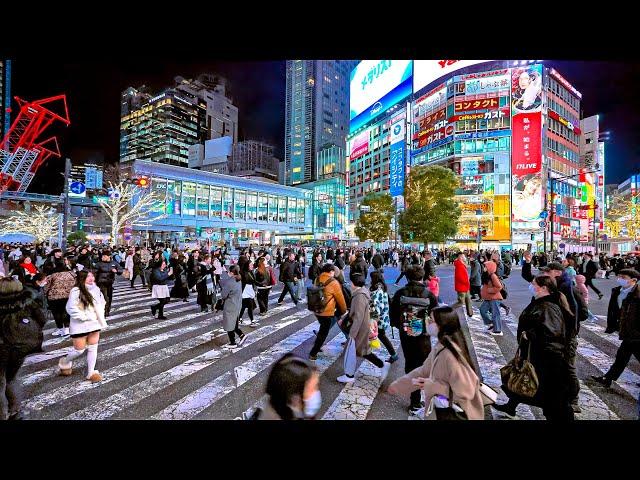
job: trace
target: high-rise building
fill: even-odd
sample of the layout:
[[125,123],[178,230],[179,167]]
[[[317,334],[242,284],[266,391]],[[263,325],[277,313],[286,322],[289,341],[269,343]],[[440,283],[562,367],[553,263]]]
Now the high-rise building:
[[232,138],[234,145],[238,140],[238,109],[233,103],[229,90],[229,82],[223,77],[217,75],[207,74],[203,74],[194,79],[185,79],[179,76],[175,78],[176,86],[176,90],[184,92],[196,97],[205,102],[206,106],[206,127],[209,134],[208,139],[214,139],[229,136]]
[[4,60],[0,59],[0,141],[10,129],[11,94],[11,60]]
[[452,240],[461,245],[474,247],[478,225],[487,232],[482,244],[487,248],[543,248],[545,238],[549,240],[550,205],[554,205],[554,246],[584,242],[588,231],[588,209],[581,193],[588,180],[580,176],[580,93],[554,69],[535,61],[472,60],[366,60],[359,63],[351,75],[350,96],[350,132],[347,151],[350,157],[349,220],[354,223],[359,216],[358,206],[368,192],[387,191],[402,200],[405,178],[413,166],[437,164],[452,169],[461,181],[455,197],[462,210],[458,232]]
[[344,149],[349,127],[349,88],[350,74],[357,62],[349,60],[288,60],[286,66],[285,152],[285,183],[289,186],[315,180],[315,166],[316,156],[321,146],[328,144],[333,144]]
[[209,172],[225,174],[229,173],[229,161],[232,151],[232,138],[229,136],[208,140],[203,144],[194,144],[189,147],[189,168],[193,168]]
[[599,115],[594,115],[580,120],[580,129],[582,133],[580,137],[580,167],[586,172],[594,172],[584,174],[583,183],[583,187],[581,191],[581,199],[597,208],[589,212],[589,227],[590,235],[594,234],[594,227],[596,232],[604,230],[605,194],[605,175],[604,142],[600,142]]
[[233,145],[232,154],[229,163],[229,173],[234,176],[254,178],[260,180],[265,180],[277,182],[279,173],[279,160],[274,155],[274,147],[266,143],[252,140],[246,140]]
[[206,126],[206,103],[201,99],[186,92],[170,88],[155,96],[151,96],[144,88],[139,89],[129,88],[122,93],[120,139],[120,162],[124,163],[140,159],[146,159],[156,162],[181,166],[188,166],[188,152],[191,145],[204,142],[209,136]]

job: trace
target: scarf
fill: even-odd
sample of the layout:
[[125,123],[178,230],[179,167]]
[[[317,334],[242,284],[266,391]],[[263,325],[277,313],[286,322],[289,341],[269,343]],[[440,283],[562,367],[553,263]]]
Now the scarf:
[[26,270],[32,275],[34,275],[37,273],[37,269],[32,263],[26,264],[28,263],[23,263],[19,265]]

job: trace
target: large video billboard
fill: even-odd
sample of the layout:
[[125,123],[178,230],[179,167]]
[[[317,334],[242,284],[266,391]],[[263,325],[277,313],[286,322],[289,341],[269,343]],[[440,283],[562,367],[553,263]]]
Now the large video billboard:
[[542,65],[533,65],[528,67],[518,68],[513,68],[511,73],[512,103],[512,213],[514,222],[532,222],[540,219],[540,214],[543,208],[542,149],[542,120],[541,116],[542,96]]
[[350,88],[350,132],[355,130],[404,99],[412,93],[413,60],[362,60],[351,73]]
[[494,60],[415,60],[414,63],[413,89],[414,93],[442,77],[458,70],[481,63],[493,61]]
[[350,145],[350,160],[352,161],[368,153],[369,151],[369,142],[370,134],[368,128],[367,130],[359,134],[351,140]]

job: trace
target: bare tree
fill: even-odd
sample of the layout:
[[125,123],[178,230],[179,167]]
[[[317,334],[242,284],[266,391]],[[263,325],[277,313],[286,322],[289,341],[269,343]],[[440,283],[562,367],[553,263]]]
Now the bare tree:
[[117,243],[118,233],[123,226],[128,222],[132,224],[137,221],[141,220],[150,223],[166,217],[168,215],[161,213],[156,215],[155,212],[164,210],[164,197],[153,191],[122,182],[115,184],[109,182],[109,186],[112,193],[108,199],[99,203],[102,208],[111,221],[111,243]]
[[35,237],[37,242],[48,240],[58,235],[58,216],[55,210],[49,206],[45,205],[35,205],[29,212],[17,210],[11,213],[9,217],[0,219],[0,230],[5,233],[24,233]]

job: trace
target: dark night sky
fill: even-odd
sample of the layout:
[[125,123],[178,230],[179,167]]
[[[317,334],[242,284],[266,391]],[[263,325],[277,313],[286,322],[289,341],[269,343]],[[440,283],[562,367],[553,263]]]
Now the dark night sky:
[[[55,60],[30,62],[26,56],[13,61],[13,94],[31,100],[53,95],[63,92],[67,94],[72,126],[58,131],[63,156],[72,156],[75,149],[90,149],[103,151],[108,162],[118,159],[119,137],[119,104],[121,91],[130,86],[149,85],[154,92],[165,86],[173,85],[173,78],[179,75],[190,78],[204,72],[218,73],[229,78],[234,102],[239,108],[239,138],[264,140],[275,145],[277,157],[283,158],[285,83],[285,61],[222,62],[199,60],[181,63],[142,58],[131,61],[113,59],[91,62],[61,63]],[[633,62],[567,61],[544,61],[548,65],[553,66],[583,94],[583,117],[601,114],[601,131],[610,130],[611,140],[606,148],[606,183],[617,183],[640,170],[640,148],[636,137],[640,129],[640,97],[636,92],[636,82],[640,75],[640,65]],[[62,189],[62,177],[53,173],[60,171],[63,164],[61,160],[52,159],[40,171],[29,190],[56,193]]]

